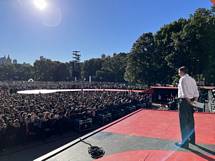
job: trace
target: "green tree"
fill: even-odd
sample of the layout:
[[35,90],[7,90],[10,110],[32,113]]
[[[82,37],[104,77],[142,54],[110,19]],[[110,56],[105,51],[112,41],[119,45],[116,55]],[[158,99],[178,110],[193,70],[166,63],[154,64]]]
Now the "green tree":
[[83,62],[82,71],[82,78],[87,80],[89,77],[90,75],[92,78],[92,80],[97,80],[96,73],[99,69],[100,71],[102,67],[103,60],[99,58],[95,59],[97,58],[92,58],[94,59],[87,60]]
[[34,63],[34,71],[35,75],[34,79],[40,81],[54,81],[54,75],[56,68],[57,63],[54,62],[49,59],[48,59],[41,57],[40,60],[36,60]]
[[123,82],[124,80],[124,75],[126,67],[127,59],[127,54],[125,53],[121,53],[117,54],[113,54],[113,56],[111,57],[106,57],[102,59],[102,66],[100,70],[97,70],[96,75],[97,79],[101,81],[118,82]]
[[141,82],[147,84],[151,84],[156,82],[156,76],[158,71],[158,67],[156,63],[157,61],[155,43],[154,35],[151,33],[144,33],[134,44],[132,48],[131,52],[128,57],[127,68],[126,67],[125,79],[130,82]]

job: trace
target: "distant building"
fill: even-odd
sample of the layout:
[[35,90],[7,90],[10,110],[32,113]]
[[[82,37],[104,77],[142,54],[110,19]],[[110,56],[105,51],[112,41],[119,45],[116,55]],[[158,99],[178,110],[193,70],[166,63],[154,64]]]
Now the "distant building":
[[18,62],[15,58],[13,61],[13,64],[18,64]]
[[7,58],[6,56],[2,57],[0,57],[0,65],[11,64],[17,64],[17,60],[16,59],[12,60],[8,54]]

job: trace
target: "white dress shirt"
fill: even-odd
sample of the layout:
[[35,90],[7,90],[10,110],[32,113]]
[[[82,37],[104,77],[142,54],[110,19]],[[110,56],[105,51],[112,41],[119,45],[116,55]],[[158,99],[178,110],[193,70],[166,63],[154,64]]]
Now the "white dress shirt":
[[199,97],[199,94],[197,85],[195,80],[187,74],[184,75],[184,76],[180,78],[178,86],[178,98],[187,98],[191,99],[194,98]]

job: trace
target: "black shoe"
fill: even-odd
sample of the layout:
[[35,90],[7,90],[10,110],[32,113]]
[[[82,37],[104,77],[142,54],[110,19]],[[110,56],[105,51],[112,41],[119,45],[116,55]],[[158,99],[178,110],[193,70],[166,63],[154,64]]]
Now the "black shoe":
[[175,145],[182,148],[189,148],[189,147],[188,143],[180,143],[176,142]]

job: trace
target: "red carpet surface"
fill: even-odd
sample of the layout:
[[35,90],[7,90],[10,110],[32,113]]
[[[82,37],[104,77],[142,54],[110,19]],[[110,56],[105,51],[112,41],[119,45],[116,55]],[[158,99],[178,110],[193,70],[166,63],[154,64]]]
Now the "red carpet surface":
[[176,151],[170,151],[152,150],[139,150],[137,151],[131,151],[114,154],[94,161],[211,161],[215,160],[215,156],[209,156],[205,155],[199,156],[198,154],[186,152]]
[[[162,139],[171,140],[180,140],[181,136],[180,135],[179,123],[178,112],[167,111],[145,110],[140,111],[140,112],[113,126],[104,130],[104,131],[108,132],[121,134],[133,136],[141,136],[145,137]],[[215,144],[215,114],[197,113],[195,113],[195,120],[196,138],[196,142],[200,144]]]

